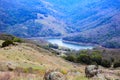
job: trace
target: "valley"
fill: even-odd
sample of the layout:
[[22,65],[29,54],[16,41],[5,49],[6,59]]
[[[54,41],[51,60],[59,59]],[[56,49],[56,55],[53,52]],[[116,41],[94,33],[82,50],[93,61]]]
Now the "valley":
[[[0,79],[3,80],[26,80],[32,79],[33,80],[43,80],[45,73],[50,70],[57,70],[63,74],[66,78],[68,80],[96,80],[101,79],[99,80],[105,79],[103,80],[112,79],[117,79],[119,80],[120,76],[119,77],[120,73],[119,64],[118,62],[118,66],[116,66],[112,67],[111,64],[115,64],[117,60],[118,61],[119,61],[120,53],[120,49],[110,49],[102,48],[86,50],[74,51],[76,50],[68,50],[64,48],[63,49],[67,51],[63,54],[60,53],[55,50],[56,48],[60,49],[58,47],[53,45],[49,44],[42,40],[39,40],[39,43],[34,40],[22,39],[11,35],[5,34],[0,34]],[[100,60],[101,62],[101,56],[103,60],[107,58],[108,64],[106,63],[105,63],[101,65],[103,66],[99,65],[99,68],[101,71],[102,72],[97,75],[99,76],[90,77],[92,78],[87,78],[85,75],[85,69],[88,64],[85,64],[89,62],[91,63],[92,59],[96,59],[94,61]],[[94,57],[92,57],[89,59],[86,55],[86,59],[84,56],[82,57],[81,58],[84,58],[83,61],[85,60],[84,64],[80,58],[80,55],[84,55],[92,54],[90,55]],[[114,62],[110,63],[109,65],[109,61],[111,62],[111,59]],[[6,42],[6,44],[2,45]],[[7,45],[8,44],[10,45]],[[87,61],[88,60],[90,61]]]
[[0,32],[2,33],[6,33],[14,35],[22,38],[41,37],[61,37],[64,39],[63,40],[80,43],[84,43],[86,44],[88,43],[101,45],[101,46],[109,48],[120,48],[120,21],[119,17],[120,15],[120,10],[119,5],[120,7],[120,1],[118,0],[94,0],[90,1],[86,0],[85,1],[79,0],[71,0],[67,1],[61,0],[54,1],[56,0],[31,0],[30,2],[25,0],[15,0],[17,1],[11,0],[12,1],[4,0],[0,0]]
[[[58,80],[56,79],[52,79],[51,76],[56,78],[62,76],[67,80],[120,80],[120,0],[0,0],[0,80]],[[90,65],[94,66],[94,70],[86,72],[88,66],[92,66]],[[45,79],[46,76],[49,79]],[[91,74],[93,76],[90,76],[90,72]]]

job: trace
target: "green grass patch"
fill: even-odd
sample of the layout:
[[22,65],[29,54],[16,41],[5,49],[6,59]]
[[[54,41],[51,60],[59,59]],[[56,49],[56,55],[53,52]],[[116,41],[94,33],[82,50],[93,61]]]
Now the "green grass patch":
[[79,76],[78,78],[77,76],[75,80],[87,80],[89,79],[84,76]]

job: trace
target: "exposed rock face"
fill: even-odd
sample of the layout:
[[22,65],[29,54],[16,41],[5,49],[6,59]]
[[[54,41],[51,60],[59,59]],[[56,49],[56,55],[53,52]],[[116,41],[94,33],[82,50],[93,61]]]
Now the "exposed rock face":
[[49,71],[45,74],[44,79],[45,80],[66,80],[65,76],[60,72],[58,71]]
[[98,67],[95,65],[90,65],[86,67],[85,70],[86,77],[89,77],[87,78],[92,77],[93,77],[98,74]]

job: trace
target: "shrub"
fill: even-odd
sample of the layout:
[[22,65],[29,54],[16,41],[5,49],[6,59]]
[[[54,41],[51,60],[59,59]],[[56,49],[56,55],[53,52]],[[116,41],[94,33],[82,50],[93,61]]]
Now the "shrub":
[[88,50],[84,50],[80,51],[80,54],[88,54],[89,53]]
[[14,37],[13,42],[17,42],[21,43],[23,41],[19,38]]
[[13,41],[9,40],[7,40],[2,43],[2,47],[5,47],[11,45],[11,44],[14,45]]
[[112,57],[110,58],[112,63],[116,60]]
[[69,55],[66,57],[64,58],[69,61],[74,62],[76,61],[76,57],[73,55]]
[[104,60],[106,59],[102,60],[101,64],[103,67],[107,67],[107,68],[111,67],[111,61],[109,60]]
[[120,61],[118,61],[114,63],[113,66],[115,68],[120,67]]
[[80,54],[77,58],[77,62],[88,64],[91,64],[91,59],[89,55],[85,54]]
[[91,56],[92,62],[94,62],[98,64],[99,65],[101,65],[102,57],[102,56],[99,51],[94,51]]

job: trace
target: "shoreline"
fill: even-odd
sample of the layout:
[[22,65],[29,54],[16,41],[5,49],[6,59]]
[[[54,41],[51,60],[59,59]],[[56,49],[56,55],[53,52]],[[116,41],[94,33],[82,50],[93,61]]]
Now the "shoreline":
[[34,37],[30,38],[25,38],[28,39],[40,39],[44,40],[49,39],[62,39],[62,42],[67,43],[73,44],[76,45],[87,46],[91,46],[96,47],[97,46],[102,47],[100,45],[91,43],[83,43],[81,42],[82,43],[78,42],[63,40],[62,37]]
[[65,43],[69,43],[78,45],[85,46],[91,46],[95,47],[96,46],[100,46],[100,45],[89,43],[84,43],[80,42],[82,43],[77,42],[64,40],[63,39],[61,40]]
[[25,38],[28,39],[62,39],[62,37],[32,37],[30,38]]
[[[78,45],[85,46],[92,46],[94,49],[96,47],[110,49],[116,49],[114,48],[107,48],[97,44],[89,43],[83,43],[81,42],[82,43],[78,42],[63,40],[62,37],[34,37],[30,38],[23,38],[26,39],[35,40],[35,39],[39,40],[39,39],[47,41],[46,39],[61,39],[62,41],[62,42],[70,44]],[[118,49],[119,49],[119,48],[118,47]]]

